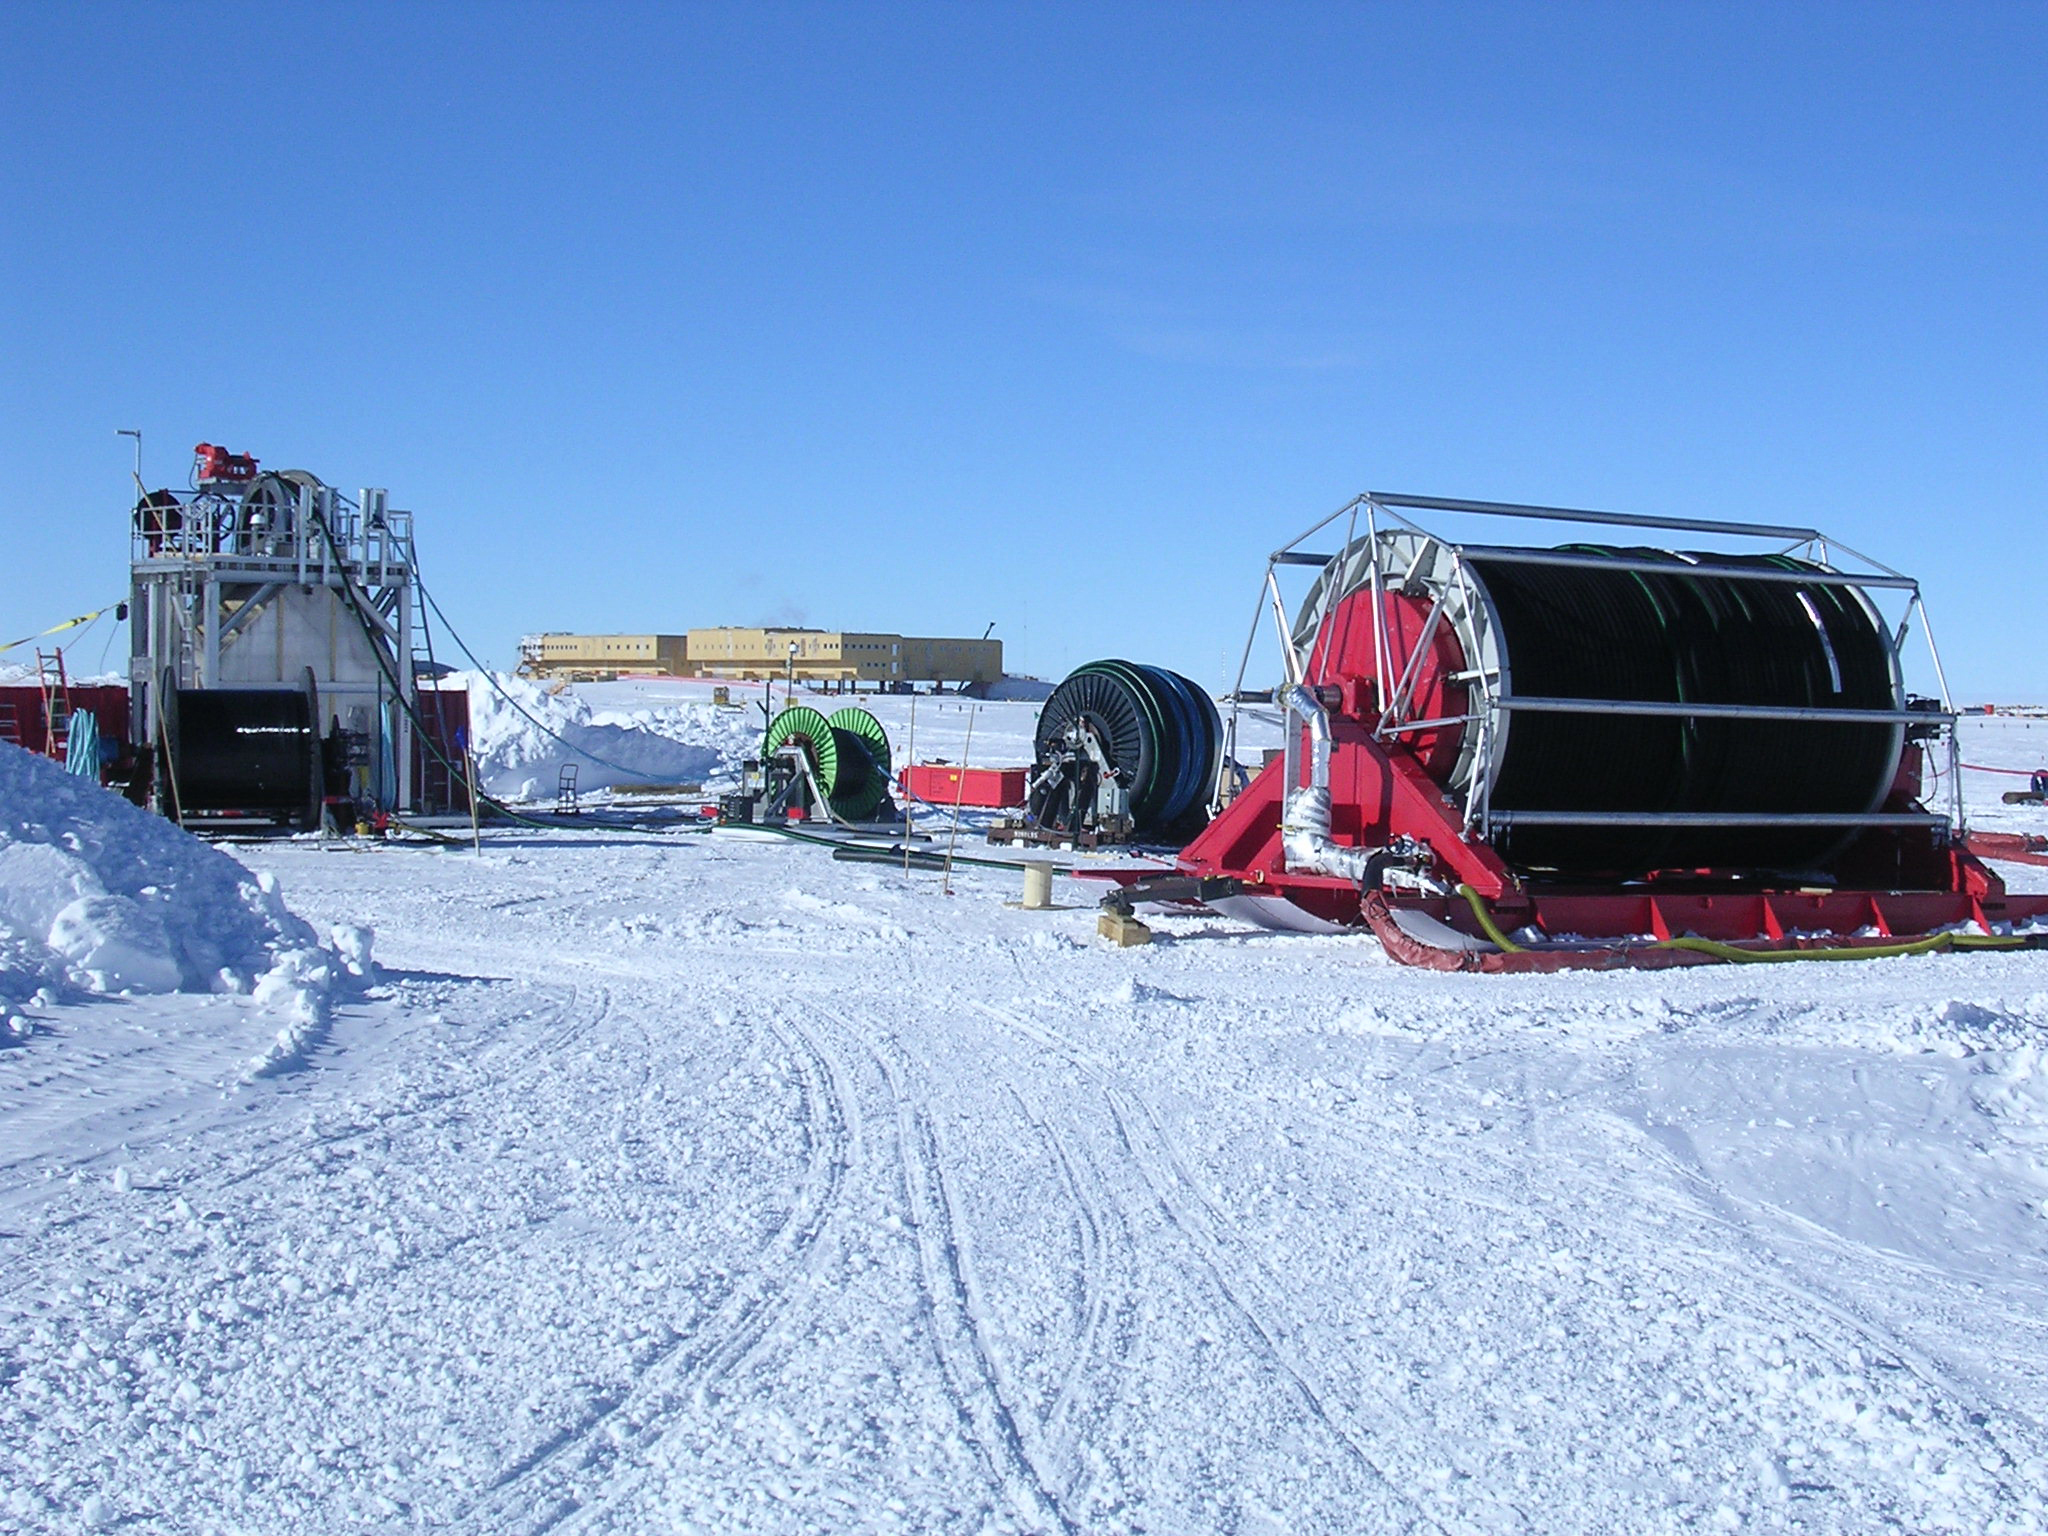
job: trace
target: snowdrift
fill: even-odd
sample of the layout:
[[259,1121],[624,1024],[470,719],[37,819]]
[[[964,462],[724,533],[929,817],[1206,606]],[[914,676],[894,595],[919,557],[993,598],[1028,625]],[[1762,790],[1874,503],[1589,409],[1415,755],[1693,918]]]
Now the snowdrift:
[[280,1005],[298,1027],[317,1026],[333,993],[361,982],[371,971],[369,930],[343,925],[324,942],[284,905],[274,876],[253,874],[235,859],[43,758],[0,743],[0,1002],[17,1003],[37,994],[73,989],[94,993],[252,992],[259,1003]]
[[598,709],[572,691],[553,693],[519,678],[470,672],[452,675],[446,685],[468,687],[472,738],[479,779],[487,794],[512,801],[554,797],[562,767],[575,765],[579,791],[633,784],[703,783],[734,772],[739,761],[759,746],[759,714],[693,701],[627,711]]
[[1027,676],[1006,674],[1001,678],[970,695],[991,702],[1018,702],[1041,703],[1050,697],[1056,685],[1045,680]]

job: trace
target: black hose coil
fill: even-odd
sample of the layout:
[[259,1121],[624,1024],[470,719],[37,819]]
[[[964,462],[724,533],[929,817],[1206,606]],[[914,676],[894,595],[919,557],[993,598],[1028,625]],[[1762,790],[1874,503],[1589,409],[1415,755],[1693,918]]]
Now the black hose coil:
[[1058,751],[1068,732],[1078,725],[1089,729],[1128,795],[1133,825],[1140,834],[1177,835],[1194,831],[1203,819],[1220,760],[1223,727],[1213,701],[1199,685],[1167,669],[1112,659],[1092,662],[1075,670],[1053,692],[1042,707],[1035,733],[1036,756],[1042,765]]
[[[1571,551],[1671,566],[1669,573],[1538,565],[1476,557],[1470,563],[1498,618],[1507,685],[1513,696],[1888,711],[1901,708],[1893,647],[1876,614],[1856,589],[1832,583],[1805,584],[1690,572],[1692,561],[1792,571],[1822,569],[1787,556],[1688,555],[1580,544]],[[1725,813],[1863,813],[1882,804],[1899,760],[1901,731],[1895,723],[1514,712],[1510,716],[1490,803],[1499,810]],[[1660,869],[1803,868],[1823,863],[1856,834],[1832,828],[1509,827],[1495,845],[1520,868],[1568,876],[1629,877]]]

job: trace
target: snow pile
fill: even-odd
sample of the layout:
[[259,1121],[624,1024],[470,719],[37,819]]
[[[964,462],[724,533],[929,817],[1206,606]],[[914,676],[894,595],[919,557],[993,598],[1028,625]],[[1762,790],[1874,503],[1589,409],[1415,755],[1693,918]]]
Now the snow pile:
[[739,760],[757,750],[760,734],[757,712],[695,701],[626,710],[598,709],[572,691],[552,692],[519,678],[470,672],[453,675],[446,685],[468,687],[472,738],[479,778],[487,793],[510,800],[553,798],[563,766],[576,766],[579,791],[635,784],[704,783],[735,771]]
[[297,1055],[322,1025],[330,997],[372,974],[369,930],[341,925],[326,943],[284,906],[274,875],[254,875],[234,859],[44,758],[0,744],[0,1001],[49,1000],[67,988],[102,994],[195,991],[252,993],[257,1004],[279,1007],[288,1020],[275,1049],[254,1065]]
[[[38,685],[39,681],[39,670],[32,664],[0,662],[0,686]],[[68,683],[74,687],[101,686],[127,686],[129,679],[125,672],[104,671],[94,674],[74,672],[68,674]]]
[[1055,685],[1042,679],[1023,675],[1006,674],[978,693],[978,697],[991,702],[1020,702],[1041,703],[1051,696]]

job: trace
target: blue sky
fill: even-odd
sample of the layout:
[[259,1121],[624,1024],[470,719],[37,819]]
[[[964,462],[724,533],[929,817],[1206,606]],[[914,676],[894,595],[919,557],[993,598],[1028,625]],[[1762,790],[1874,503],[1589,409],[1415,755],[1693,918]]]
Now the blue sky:
[[115,428],[143,428],[149,482],[183,484],[191,445],[205,438],[415,509],[427,583],[474,644],[506,664],[522,631],[769,622],[1004,637],[1013,668],[1055,677],[1093,655],[1118,654],[1228,681],[1268,549],[1363,488],[1814,524],[1922,579],[1959,694],[2043,699],[2039,605],[2048,449],[2048,7],[1592,5],[20,5],[0,8],[0,521],[0,640],[97,604],[124,588],[129,446]]

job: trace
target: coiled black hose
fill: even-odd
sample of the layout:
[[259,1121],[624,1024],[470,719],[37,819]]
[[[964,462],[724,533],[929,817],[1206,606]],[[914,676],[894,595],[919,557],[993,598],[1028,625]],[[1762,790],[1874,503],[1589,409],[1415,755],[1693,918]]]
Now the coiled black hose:
[[[1470,561],[1498,616],[1508,686],[1513,696],[1885,711],[1900,709],[1891,642],[1863,599],[1852,588],[1695,573],[1694,561],[1782,570],[1820,570],[1790,557],[1705,555],[1581,545],[1572,551],[1669,566],[1668,572],[1537,565],[1478,557]],[[1510,715],[1491,802],[1496,809],[1575,812],[1860,813],[1880,805],[1896,769],[1902,733],[1893,723],[1514,712]],[[1510,826],[1496,843],[1505,858],[1525,869],[1564,876],[1628,877],[1659,869],[1804,868],[1822,864],[1855,835],[1836,828]]]
[[[1127,794],[1134,828],[1141,835],[1190,836],[1205,818],[1209,794],[1217,774],[1222,742],[1221,720],[1208,693],[1187,678],[1162,668],[1106,659],[1077,668],[1047,697],[1034,734],[1039,763],[1050,761],[1076,725],[1089,729]],[[1047,812],[1045,806],[1032,806],[1034,816]]]

